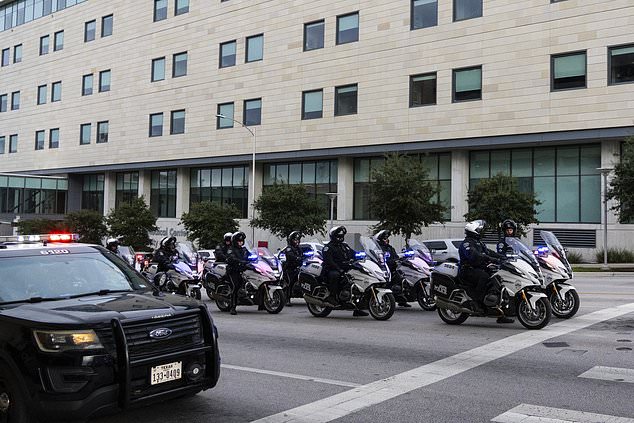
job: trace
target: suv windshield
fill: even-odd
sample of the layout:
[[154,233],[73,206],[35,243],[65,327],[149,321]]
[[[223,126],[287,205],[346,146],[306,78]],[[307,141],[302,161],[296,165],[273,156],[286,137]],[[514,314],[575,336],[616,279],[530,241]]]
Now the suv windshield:
[[8,257],[0,259],[0,266],[3,270],[0,274],[0,304],[12,302],[28,301],[33,298],[50,299],[57,299],[88,294],[101,291],[129,291],[148,288],[148,284],[119,258],[115,256],[109,257],[99,252],[91,253],[62,254],[19,257]]

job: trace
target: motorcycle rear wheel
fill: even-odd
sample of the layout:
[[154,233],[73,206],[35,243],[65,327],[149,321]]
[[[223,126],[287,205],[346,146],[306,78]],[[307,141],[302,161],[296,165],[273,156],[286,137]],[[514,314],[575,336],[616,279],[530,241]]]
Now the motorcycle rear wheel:
[[327,316],[331,313],[332,309],[332,308],[327,307],[323,307],[307,302],[307,306],[309,311],[313,316],[322,318]]
[[224,300],[216,299],[216,305],[220,311],[224,312],[228,312],[230,310],[231,306],[231,305],[230,301],[226,300]]
[[201,300],[202,298],[201,290],[199,289],[193,289],[190,294],[192,298],[194,298],[198,300]]
[[393,294],[388,293],[383,296],[383,302],[382,304],[378,302],[378,298],[374,295],[370,298],[368,306],[368,310],[371,316],[375,319],[380,321],[384,321],[390,319],[394,313],[396,308],[396,302]]
[[531,311],[527,303],[524,301],[519,302],[517,309],[517,315],[518,319],[523,326],[528,329],[535,329],[533,330],[541,329],[546,326],[549,322],[552,314],[551,305],[548,299],[541,297],[536,301],[536,308],[535,312]]
[[579,300],[579,296],[576,290],[569,290],[566,294],[563,302],[556,293],[552,293],[549,298],[551,305],[553,315],[559,318],[567,319],[573,317],[577,313],[580,304]]
[[466,321],[469,316],[467,313],[456,313],[448,309],[440,308],[440,306],[437,310],[440,318],[446,323],[452,325],[457,325],[461,324]]
[[286,302],[286,297],[282,291],[283,290],[274,290],[270,297],[265,292],[263,299],[263,304],[267,312],[271,314],[277,314],[283,309]]
[[417,301],[419,305],[423,310],[428,311],[433,311],[437,309],[436,303],[434,299],[427,290],[427,286],[418,290],[417,295]]
[[211,301],[212,299],[213,301],[212,293],[213,295],[213,291],[209,288],[205,288],[206,290],[207,295]]

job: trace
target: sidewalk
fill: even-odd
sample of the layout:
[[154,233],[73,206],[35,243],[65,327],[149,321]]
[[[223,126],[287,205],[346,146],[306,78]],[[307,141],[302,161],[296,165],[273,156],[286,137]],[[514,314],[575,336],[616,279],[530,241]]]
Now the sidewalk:
[[609,270],[601,270],[603,263],[591,263],[589,264],[573,264],[573,270],[576,277],[582,277],[585,275],[594,277],[599,276],[603,277],[606,276],[634,276],[634,263],[608,263]]

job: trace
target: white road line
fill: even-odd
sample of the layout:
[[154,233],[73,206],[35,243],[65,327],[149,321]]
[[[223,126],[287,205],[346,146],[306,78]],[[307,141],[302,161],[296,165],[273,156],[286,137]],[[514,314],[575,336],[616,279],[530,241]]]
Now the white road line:
[[315,382],[334,385],[346,387],[350,387],[355,388],[361,386],[361,385],[349,382],[327,379],[301,375],[282,372],[272,371],[260,369],[223,364],[220,367],[229,369],[249,372],[270,375],[275,376],[295,379]]
[[[629,313],[634,312],[634,302],[620,306],[606,309],[583,315],[548,326],[542,330],[526,331],[492,343],[422,366],[418,368],[313,402],[254,421],[258,423],[274,423],[303,422],[318,423],[331,421],[418,389],[446,379],[513,353],[540,343]],[[447,332],[452,329],[448,325]]]
[[634,423],[634,419],[614,416],[563,409],[539,406],[527,404],[522,404],[498,416],[490,421],[501,423],[592,423]]
[[619,368],[599,366],[596,366],[578,376],[582,378],[586,378],[604,380],[619,382],[634,383],[634,369]]

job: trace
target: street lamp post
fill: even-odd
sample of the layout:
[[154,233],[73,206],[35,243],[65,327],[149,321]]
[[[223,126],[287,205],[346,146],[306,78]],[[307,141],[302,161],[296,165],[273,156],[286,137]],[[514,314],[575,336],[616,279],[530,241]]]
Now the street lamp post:
[[334,202],[338,194],[339,193],[326,193],[330,201],[330,228],[331,230],[333,226],[334,210]]
[[596,169],[600,171],[603,178],[603,196],[602,200],[603,206],[603,226],[604,224],[603,237],[604,261],[603,260],[602,270],[609,270],[608,263],[607,233],[607,228],[608,224],[607,220],[608,216],[607,203],[607,199],[608,195],[607,190],[607,180],[609,173],[614,169],[611,167],[602,167]]
[[[240,124],[244,128],[250,132],[253,137],[252,165],[251,178],[251,197],[249,206],[250,212],[250,219],[253,219],[255,216],[255,210],[254,206],[255,198],[255,173],[256,151],[257,140],[255,127],[252,129],[244,123],[222,114],[216,114],[216,117],[223,119],[228,119],[234,122]],[[252,242],[255,244],[254,226],[251,224],[252,230]]]

